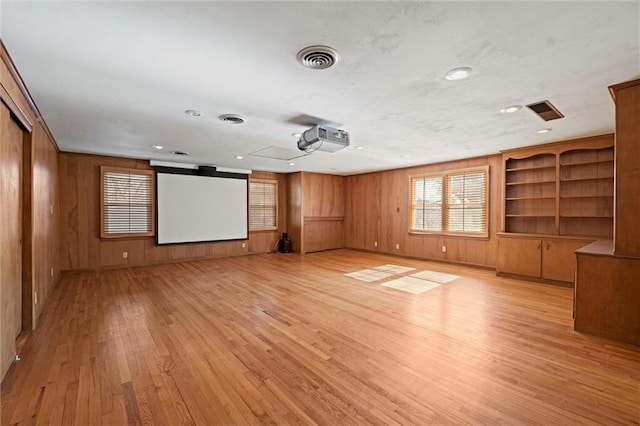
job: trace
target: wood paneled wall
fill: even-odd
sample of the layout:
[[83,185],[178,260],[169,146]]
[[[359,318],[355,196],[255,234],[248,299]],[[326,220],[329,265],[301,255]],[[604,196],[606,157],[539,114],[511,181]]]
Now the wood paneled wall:
[[637,218],[640,210],[640,79],[610,87],[616,106],[615,162],[615,199],[614,242],[616,255],[629,256],[640,258],[640,223]]
[[[501,203],[502,165],[500,156],[496,155],[463,160],[352,176],[346,178],[345,247],[429,259],[443,260],[491,267],[495,267],[497,242],[496,234],[499,230],[501,213]],[[409,188],[410,176],[447,171],[489,165],[489,238],[478,238],[412,234],[408,233],[409,205]],[[442,245],[446,246],[446,252],[442,252]]]
[[42,123],[38,122],[34,127],[33,150],[32,200],[33,262],[34,291],[38,296],[38,303],[35,302],[34,323],[40,315],[50,292],[60,276],[60,269],[57,262],[58,202],[59,197],[57,160],[58,152],[48,133],[44,129]]
[[[111,239],[100,239],[100,166],[109,166],[150,170],[149,161],[122,158],[70,153],[60,153],[58,158],[59,178],[59,185],[62,189],[61,198],[59,261],[62,270],[97,269],[108,267],[135,266],[200,258],[232,256],[273,251],[286,223],[287,209],[281,207],[287,205],[285,176],[277,173],[255,172],[252,177],[278,180],[279,196],[279,229],[275,231],[250,232],[249,241],[237,241],[156,246],[154,237]],[[123,258],[123,252],[127,252],[127,258]]]
[[[58,148],[6,50],[4,45],[0,42],[0,99],[12,116],[11,120],[17,122],[23,130],[21,140],[23,154],[20,159],[22,171],[21,181],[22,211],[21,219],[22,239],[21,283],[20,300],[22,313],[18,330],[27,331],[35,327],[39,316],[51,290],[61,275],[56,261],[57,239],[56,217],[58,212],[57,197],[57,157]],[[8,206],[12,201],[4,193],[0,198],[0,206]],[[0,269],[4,270],[8,267],[3,260],[0,265]],[[2,321],[1,327],[4,331],[9,325]],[[11,342],[11,350],[16,351],[15,342]],[[5,371],[5,365],[0,370]]]
[[299,172],[288,175],[288,188],[290,204],[289,209],[289,226],[294,252],[304,253],[344,247],[345,186],[345,178],[341,176],[307,172]]

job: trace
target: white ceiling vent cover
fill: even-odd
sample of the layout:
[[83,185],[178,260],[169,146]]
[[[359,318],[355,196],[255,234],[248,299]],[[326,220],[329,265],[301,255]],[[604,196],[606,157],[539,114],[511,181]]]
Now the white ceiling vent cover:
[[307,68],[319,70],[322,69],[326,69],[332,66],[339,61],[340,57],[337,51],[331,47],[320,45],[316,45],[310,46],[304,48],[298,52],[297,57],[298,62]]

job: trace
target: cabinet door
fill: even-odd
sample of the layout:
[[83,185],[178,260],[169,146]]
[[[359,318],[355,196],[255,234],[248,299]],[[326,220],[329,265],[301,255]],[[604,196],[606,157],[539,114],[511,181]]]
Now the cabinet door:
[[499,238],[498,243],[498,272],[534,277],[541,277],[541,240],[532,238]]
[[575,278],[574,274],[576,262],[576,257],[574,252],[578,249],[592,242],[590,241],[572,241],[550,240],[543,240],[542,259],[542,278],[573,283]]

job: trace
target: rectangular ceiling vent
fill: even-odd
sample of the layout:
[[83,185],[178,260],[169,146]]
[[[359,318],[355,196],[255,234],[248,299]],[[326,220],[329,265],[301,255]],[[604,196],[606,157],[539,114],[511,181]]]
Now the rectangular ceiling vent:
[[549,121],[565,117],[558,109],[547,100],[544,101],[530,104],[526,106],[533,111],[545,121]]

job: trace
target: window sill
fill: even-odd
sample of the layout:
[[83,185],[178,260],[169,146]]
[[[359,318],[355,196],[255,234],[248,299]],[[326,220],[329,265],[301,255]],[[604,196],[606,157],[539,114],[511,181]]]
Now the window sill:
[[263,228],[249,229],[249,233],[258,233],[273,232],[277,232],[280,230],[276,227],[272,228]]

